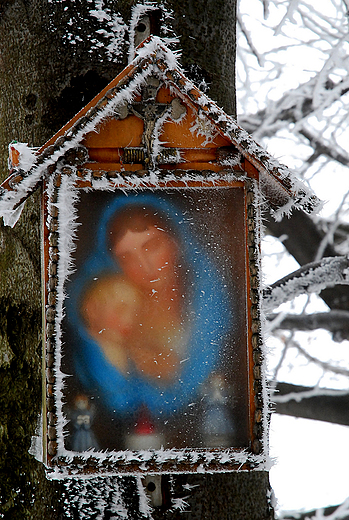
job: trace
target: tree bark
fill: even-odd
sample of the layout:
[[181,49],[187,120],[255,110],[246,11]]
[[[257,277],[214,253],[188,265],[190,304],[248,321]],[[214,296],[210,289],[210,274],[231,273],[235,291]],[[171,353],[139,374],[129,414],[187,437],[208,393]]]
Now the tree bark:
[[[0,134],[1,180],[7,177],[7,144],[14,139],[36,146],[42,145],[82,107],[120,72],[127,62],[128,32],[133,3],[128,0],[83,1],[7,0],[0,2]],[[1,410],[0,445],[7,448],[0,451],[2,498],[0,513],[9,519],[36,519],[93,518],[117,518],[111,488],[119,487],[129,520],[143,518],[137,489],[137,481],[134,477],[97,478],[84,485],[90,489],[90,513],[80,507],[82,481],[77,480],[64,483],[47,481],[43,467],[28,452],[41,407],[41,323],[39,197],[37,193],[27,201],[25,209],[14,230],[0,226],[0,267],[2,275],[0,285],[0,406]],[[208,86],[208,94],[230,113],[235,114],[235,0],[214,2],[169,0],[165,7],[173,9],[172,29],[178,33],[183,51],[183,64],[194,81]],[[169,506],[173,505],[173,499],[188,495],[189,513],[175,508],[154,510],[153,518],[234,519],[264,520],[271,517],[268,474],[263,472],[228,474],[166,476],[170,495]],[[105,16],[91,15],[91,9],[98,11],[102,3]],[[117,48],[110,47],[115,38],[119,38]],[[115,30],[117,20],[120,31]],[[165,32],[160,28],[160,36]],[[182,491],[190,488],[190,493]]]
[[169,0],[168,5],[173,9],[175,16],[173,24],[175,32],[179,35],[180,45],[183,50],[182,64],[198,87],[204,88],[207,84],[207,94],[230,115],[236,116],[235,73],[236,8],[236,0],[209,0],[205,2],[192,0]]

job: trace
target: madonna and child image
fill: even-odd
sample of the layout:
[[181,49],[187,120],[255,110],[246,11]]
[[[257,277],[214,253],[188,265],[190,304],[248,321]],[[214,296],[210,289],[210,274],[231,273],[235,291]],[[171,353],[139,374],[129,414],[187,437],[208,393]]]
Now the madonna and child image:
[[[232,289],[229,270],[221,259],[225,255],[217,242],[216,247],[207,248],[202,223],[207,218],[202,213],[197,223],[194,212],[187,209],[194,201],[157,191],[107,195],[105,204],[99,203],[96,217],[91,207],[91,222],[81,222],[83,232],[76,245],[80,248],[77,271],[67,286],[66,315],[64,332],[63,369],[67,375],[66,414],[71,423],[67,446],[79,452],[89,448],[139,449],[192,446],[230,446],[234,441],[239,423],[246,429],[247,413],[243,406],[236,407],[236,391],[228,373],[235,360],[231,348],[241,327]],[[82,396],[85,400],[84,422],[77,408]],[[91,432],[86,436],[86,421]],[[236,409],[240,410],[240,418],[236,418]],[[238,365],[245,361],[239,355]],[[246,385],[243,377],[239,385]]]

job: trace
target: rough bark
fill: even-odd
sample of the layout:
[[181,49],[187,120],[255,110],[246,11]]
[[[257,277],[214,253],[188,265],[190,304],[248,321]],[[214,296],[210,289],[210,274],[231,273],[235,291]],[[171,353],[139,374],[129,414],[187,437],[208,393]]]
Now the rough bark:
[[[0,134],[1,180],[7,176],[7,144],[14,139],[39,147],[49,138],[114,77],[125,66],[127,59],[127,31],[117,54],[108,54],[108,38],[96,32],[103,27],[102,23],[88,14],[94,3],[82,1],[10,0],[0,2]],[[76,502],[80,484],[77,480],[67,484],[47,481],[43,466],[27,453],[41,407],[41,327],[39,194],[28,201],[24,212],[13,230],[0,226],[0,269],[2,275],[0,285],[0,407],[2,411],[0,428],[2,497],[0,513],[7,519],[48,519],[81,518],[81,512]],[[180,44],[183,50],[183,63],[194,80],[209,85],[208,93],[231,114],[235,112],[234,64],[235,56],[235,2],[170,1],[166,4],[174,11],[173,26],[180,36]],[[176,509],[154,511],[154,518],[236,519],[263,520],[271,517],[268,495],[269,487],[267,472],[211,475],[180,475],[171,477],[171,488],[176,495],[185,483],[193,484],[188,500],[191,512],[183,513]],[[128,518],[141,518],[135,478],[114,479],[121,488],[124,501],[128,508]],[[106,0],[103,5],[110,15],[119,13],[126,25],[130,22],[132,3],[127,0]],[[91,508],[97,510],[97,486],[103,487],[102,479],[95,479],[92,485]],[[104,518],[112,517],[110,496],[105,500]]]
[[[31,436],[34,432],[41,406],[41,307],[40,274],[39,195],[35,195],[28,202],[20,220],[13,230],[1,226],[0,272],[1,355],[0,359],[1,411],[0,445],[7,448],[1,450],[1,511],[9,518],[58,518],[63,509],[60,503],[61,485],[46,481],[43,467],[28,454]],[[59,31],[53,29],[61,23],[63,32],[70,14],[67,2],[51,4],[47,2],[34,0],[28,2],[16,1],[2,2],[1,7],[0,30],[0,84],[1,100],[0,121],[1,179],[7,177],[7,144],[14,139],[27,142],[32,146],[40,146],[87,101],[103,87],[120,69],[121,63],[100,62],[96,55],[90,57],[87,48],[64,44]],[[90,27],[84,28],[87,35]]]
[[175,11],[174,28],[180,39],[180,44],[183,51],[182,63],[198,86],[203,87],[206,82],[208,89],[208,95],[215,101],[229,114],[235,116],[236,112],[235,79],[235,62],[236,4],[235,0],[208,0],[204,2],[192,0],[168,0],[168,5]]

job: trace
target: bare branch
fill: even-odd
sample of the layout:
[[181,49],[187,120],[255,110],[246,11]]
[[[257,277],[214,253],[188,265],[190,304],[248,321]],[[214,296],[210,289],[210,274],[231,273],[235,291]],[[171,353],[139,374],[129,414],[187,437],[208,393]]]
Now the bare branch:
[[[309,314],[302,314],[298,315],[294,314],[290,314],[283,317],[280,321],[274,328],[277,329],[284,329],[294,331],[312,331],[318,329],[324,329],[334,334],[334,339],[337,341],[341,341],[344,337],[348,337],[349,333],[349,311],[341,310],[333,310],[328,312]],[[270,321],[276,320],[278,314],[271,314],[266,317]]]
[[341,202],[335,212],[334,215],[333,221],[329,227],[319,246],[319,248],[315,260],[321,260],[325,256],[324,252],[326,248],[329,243],[333,244],[334,236],[336,229],[340,224],[340,218],[342,211],[343,213],[343,208],[349,195],[349,190],[344,195]]
[[[309,216],[300,211],[294,211],[289,219],[284,219],[280,222],[276,222],[271,216],[268,218],[267,227],[268,231],[276,237],[287,236],[282,242],[288,251],[297,261],[301,265],[307,264],[315,259],[324,236],[324,234]],[[348,310],[349,306],[349,285],[337,285],[333,287],[328,287],[321,292],[320,296],[331,309],[337,309]],[[331,243],[325,246],[324,256],[329,257],[334,257],[338,254]],[[342,231],[342,237],[345,234],[346,228],[344,227]]]
[[287,11],[286,13],[278,25],[275,29],[274,34],[276,35],[280,34],[282,27],[286,20],[291,20],[293,23],[293,13],[297,6],[298,2],[298,0],[294,1],[295,0],[290,0],[287,7]]
[[[346,247],[346,243],[349,238],[349,224],[345,222],[341,222],[339,221],[335,228],[333,235],[333,243],[336,248],[340,250],[343,246]],[[325,233],[327,234],[329,229],[333,226],[333,222],[322,219],[320,223],[322,226]]]
[[264,59],[262,55],[260,55],[254,45],[249,32],[246,28],[243,22],[242,18],[238,13],[237,15],[237,22],[250,48],[252,53],[256,58],[258,62],[258,63],[262,68],[264,65]]
[[349,391],[344,391],[323,389],[298,386],[286,383],[279,382],[276,387],[276,393],[271,397],[275,404],[275,412],[280,414],[316,420],[345,425],[349,425]]
[[347,272],[349,265],[349,258],[344,256],[325,258],[318,262],[313,262],[301,267],[301,268],[283,278],[264,290],[263,301],[265,311],[267,312],[292,299],[299,295],[303,294],[318,293],[325,288],[337,284],[349,284],[349,277]]
[[292,511],[283,513],[277,518],[280,520],[349,520],[349,498],[342,505],[331,506],[315,510],[306,512]]
[[336,143],[336,146],[328,142],[324,139],[313,133],[308,129],[303,127],[299,130],[299,133],[309,140],[310,144],[314,150],[314,154],[317,159],[320,155],[324,155],[334,160],[345,166],[349,166],[349,155],[342,149]]
[[342,367],[335,366],[332,364],[328,362],[324,362],[317,358],[309,354],[299,343],[295,342],[293,342],[293,346],[297,348],[300,353],[309,361],[319,366],[324,370],[326,371],[330,371],[334,373],[348,377],[349,375],[349,370],[346,369]]
[[269,0],[263,0],[263,18],[266,19],[268,17],[269,13]]

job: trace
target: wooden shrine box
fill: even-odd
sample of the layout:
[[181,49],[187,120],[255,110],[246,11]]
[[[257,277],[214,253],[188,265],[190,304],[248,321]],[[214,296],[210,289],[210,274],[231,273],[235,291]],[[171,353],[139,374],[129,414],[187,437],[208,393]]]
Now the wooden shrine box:
[[42,185],[44,336],[43,460],[52,478],[83,475],[223,471],[261,469],[266,460],[267,410],[260,314],[259,246],[260,234],[260,206],[266,202],[272,210],[281,212],[295,206],[311,209],[314,201],[304,187],[213,102],[200,92],[181,72],[172,53],[155,37],[139,48],[138,55],[128,67],[38,151],[27,169],[23,168],[16,144],[11,147],[13,172],[3,185],[1,196],[13,212],[33,190]]

